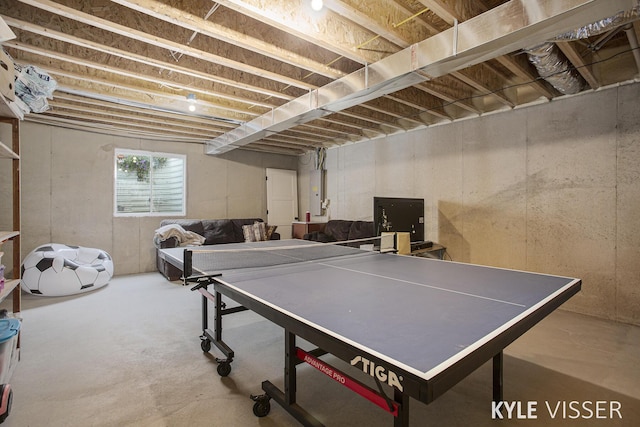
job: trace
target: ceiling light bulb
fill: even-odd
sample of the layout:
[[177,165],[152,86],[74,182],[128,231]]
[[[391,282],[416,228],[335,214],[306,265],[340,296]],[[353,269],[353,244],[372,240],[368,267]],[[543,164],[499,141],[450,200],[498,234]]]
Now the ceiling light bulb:
[[196,110],[195,101],[196,103],[196,98],[195,94],[191,93],[186,96],[189,106],[188,104],[188,109],[190,112],[194,112]]
[[322,9],[323,5],[323,0],[311,0],[311,5],[312,9],[316,11],[320,11]]

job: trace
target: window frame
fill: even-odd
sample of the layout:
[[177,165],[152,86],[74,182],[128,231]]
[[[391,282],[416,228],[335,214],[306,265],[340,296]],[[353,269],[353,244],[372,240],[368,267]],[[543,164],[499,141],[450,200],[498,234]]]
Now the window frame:
[[[113,180],[114,184],[113,193],[113,213],[114,217],[142,217],[175,216],[186,216],[187,192],[187,156],[184,154],[169,153],[144,150],[124,149],[116,148],[114,151],[114,170]],[[118,155],[123,155],[128,156],[133,155],[143,157],[161,157],[182,159],[183,167],[182,176],[183,180],[182,185],[182,207],[181,211],[163,212],[124,212],[118,211]],[[149,198],[153,199],[153,176],[151,171],[150,183]],[[149,169],[153,172],[153,167]],[[152,202],[149,207],[153,206]]]

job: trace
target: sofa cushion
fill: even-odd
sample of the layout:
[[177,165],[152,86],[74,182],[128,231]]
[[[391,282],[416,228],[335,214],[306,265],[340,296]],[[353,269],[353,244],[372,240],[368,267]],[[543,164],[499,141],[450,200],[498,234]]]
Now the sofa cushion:
[[304,234],[303,239],[306,240],[317,242],[325,243],[336,242],[336,240],[334,237],[324,233],[325,232],[317,231],[312,231],[314,232]]
[[364,239],[367,238],[374,237],[374,227],[372,221],[352,221],[349,231],[348,240]]
[[324,231],[324,233],[332,237],[338,241],[348,240],[350,228],[353,221],[347,220],[331,220],[327,222]]
[[220,219],[216,220],[204,220],[202,221],[204,229],[205,245],[221,244],[226,243],[233,243],[237,242],[233,224],[231,220],[225,219]]

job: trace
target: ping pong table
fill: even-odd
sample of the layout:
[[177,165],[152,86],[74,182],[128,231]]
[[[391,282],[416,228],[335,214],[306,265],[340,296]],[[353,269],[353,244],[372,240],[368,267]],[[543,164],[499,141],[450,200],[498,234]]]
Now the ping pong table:
[[[493,367],[493,401],[503,401],[503,349],[579,291],[581,286],[579,279],[370,251],[320,244],[306,246],[309,242],[297,240],[223,245],[195,249],[172,248],[163,250],[166,259],[184,271],[186,284],[191,282],[202,295],[202,351],[209,352],[213,343],[226,357],[218,359],[218,373],[223,376],[230,375],[234,352],[222,338],[222,316],[244,310],[251,310],[283,328],[285,333],[284,390],[280,390],[269,381],[261,383],[264,394],[253,396],[255,416],[266,416],[269,412],[272,398],[305,426],[323,425],[296,402],[296,365],[306,363],[367,399],[392,415],[396,427],[409,425],[410,398],[429,404],[482,365],[491,360]],[[221,260],[217,263],[208,258],[222,250],[242,263],[248,260],[258,265],[247,268]],[[347,362],[351,376],[320,359],[325,353]],[[208,301],[215,303],[215,324],[213,332],[208,325]],[[296,337],[318,347],[308,352],[297,346]],[[240,305],[228,308],[222,301],[223,296]],[[363,375],[358,370],[364,372],[368,384],[353,377]],[[258,261],[266,253],[268,261]]]

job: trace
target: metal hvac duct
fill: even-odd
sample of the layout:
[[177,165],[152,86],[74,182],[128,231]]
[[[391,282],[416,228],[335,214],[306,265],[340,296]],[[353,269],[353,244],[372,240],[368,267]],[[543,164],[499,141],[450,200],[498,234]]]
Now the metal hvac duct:
[[601,34],[638,19],[640,8],[640,0],[637,0],[634,7],[626,11],[621,11],[610,17],[594,22],[590,24],[559,35],[554,38],[553,41],[574,41]]
[[610,16],[618,11],[632,8],[638,0],[512,0],[495,8],[422,41],[293,100],[206,143],[205,154],[221,154],[290,128],[385,95],[433,78],[533,45],[603,16]]
[[[628,10],[619,12],[612,16],[561,34],[550,41],[525,49],[529,60],[536,68],[540,76],[547,81],[562,94],[574,94],[580,92],[586,84],[584,80],[562,53],[554,41],[573,41],[583,39],[621,28],[638,18],[640,10],[640,0],[636,0],[636,6]],[[638,55],[634,50],[634,55],[638,63]],[[634,47],[633,41],[630,36],[630,44]]]

